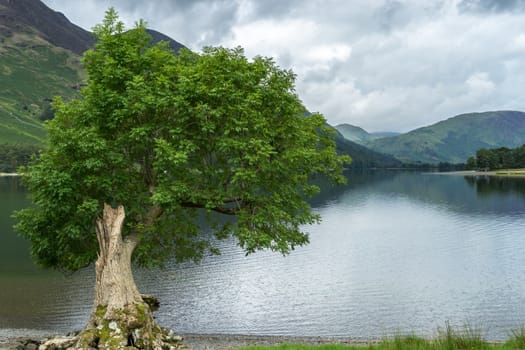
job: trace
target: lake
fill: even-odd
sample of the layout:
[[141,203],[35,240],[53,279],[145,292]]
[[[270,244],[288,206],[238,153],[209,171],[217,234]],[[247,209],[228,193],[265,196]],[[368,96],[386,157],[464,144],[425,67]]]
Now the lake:
[[[223,255],[205,258],[201,265],[168,263],[164,271],[135,270],[136,281],[142,292],[155,294],[161,299],[161,308],[155,315],[161,325],[171,327],[181,333],[202,333],[352,337],[368,339],[403,333],[431,336],[448,321],[451,325],[479,327],[488,340],[506,339],[510,331],[525,324],[525,179],[451,176],[410,172],[378,171],[348,174],[349,186],[328,189],[312,201],[313,208],[324,217],[320,225],[305,227],[312,242],[286,257],[273,253],[261,252],[247,257],[231,240],[219,243]],[[28,204],[26,193],[15,178],[0,178],[0,338],[11,335],[61,333],[81,328],[86,321],[91,307],[94,271],[89,268],[71,276],[34,268],[27,251],[28,244],[12,232],[11,212]]]

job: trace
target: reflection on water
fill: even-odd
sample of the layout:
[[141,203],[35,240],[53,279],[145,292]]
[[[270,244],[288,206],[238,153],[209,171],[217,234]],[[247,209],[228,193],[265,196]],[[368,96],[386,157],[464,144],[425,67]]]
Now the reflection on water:
[[[142,291],[158,295],[163,303],[156,317],[162,325],[174,327],[178,332],[209,333],[273,334],[375,338],[399,332],[415,332],[422,335],[430,335],[447,321],[459,325],[466,323],[481,327],[489,339],[506,338],[509,331],[525,323],[525,182],[521,179],[469,178],[400,172],[349,173],[349,186],[329,189],[313,200],[313,205],[323,217],[323,224],[306,228],[311,237],[311,244],[298,249],[287,257],[265,252],[246,257],[233,241],[221,242],[222,256],[206,258],[201,265],[169,263],[165,271],[136,270],[136,279]],[[1,251],[0,280],[0,328],[24,328],[47,329],[62,332],[83,326],[89,312],[94,273],[89,269],[69,278],[35,269],[27,256],[27,245],[10,232],[9,211],[27,205],[22,190],[0,178]]]

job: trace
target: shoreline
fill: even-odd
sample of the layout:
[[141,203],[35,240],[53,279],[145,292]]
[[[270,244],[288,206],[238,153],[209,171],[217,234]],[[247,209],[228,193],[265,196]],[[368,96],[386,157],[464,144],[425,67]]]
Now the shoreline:
[[[248,346],[261,345],[265,346],[283,344],[294,344],[317,345],[330,344],[364,346],[372,344],[379,344],[382,340],[374,339],[339,337],[303,336],[269,335],[213,334],[193,334],[179,334],[183,338],[181,344],[192,350],[229,350]],[[23,349],[31,347],[35,344],[39,344],[46,339],[55,337],[50,335],[48,336],[17,336],[9,338],[0,339],[0,350],[8,350]]]
[[0,172],[0,177],[14,177],[21,176],[21,174],[15,173],[10,173]]
[[431,172],[425,173],[428,174],[436,175],[459,176],[485,176],[508,177],[525,177],[525,172],[521,169],[517,170],[509,169],[505,169],[501,170],[485,171],[467,170],[459,171]]
[[[304,336],[274,335],[252,335],[230,334],[203,334],[181,333],[182,340],[179,344],[190,350],[232,350],[252,346],[268,346],[284,344],[315,345],[340,345],[365,347],[372,345],[378,345],[387,339],[391,339],[393,337],[387,337],[380,339],[371,339],[356,337]],[[0,350],[36,350],[40,344],[49,339],[57,337],[58,336],[47,336],[17,336],[9,338],[0,338]],[[488,344],[496,345],[505,343],[502,341],[493,341],[487,341]]]
[[292,336],[280,335],[276,336],[268,335],[243,335],[221,334],[180,334],[183,338],[182,344],[187,346],[193,350],[223,350],[258,345],[296,344],[317,345],[329,344],[348,345],[360,345],[365,346],[371,344],[378,344],[382,341],[378,339],[352,338],[348,337],[298,336]]

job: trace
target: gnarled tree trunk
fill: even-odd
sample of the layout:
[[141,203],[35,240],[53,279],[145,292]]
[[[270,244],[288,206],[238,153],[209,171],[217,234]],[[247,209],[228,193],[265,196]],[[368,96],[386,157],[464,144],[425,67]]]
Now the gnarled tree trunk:
[[78,349],[96,348],[101,349],[123,349],[128,346],[140,349],[171,349],[176,347],[178,339],[159,327],[154,320],[149,305],[144,302],[134,282],[131,267],[131,256],[138,243],[138,237],[132,235],[122,239],[122,228],[125,217],[124,206],[113,208],[106,204],[103,211],[103,215],[96,222],[97,235],[100,247],[99,255],[96,264],[96,281],[93,311],[86,327],[68,347]]

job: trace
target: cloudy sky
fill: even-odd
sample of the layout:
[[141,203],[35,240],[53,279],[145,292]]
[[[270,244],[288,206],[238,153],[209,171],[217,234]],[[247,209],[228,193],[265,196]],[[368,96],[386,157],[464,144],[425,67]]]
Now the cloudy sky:
[[321,112],[332,125],[347,123],[360,126],[369,131],[408,131],[461,113],[508,109],[525,111],[525,0],[151,0],[42,0],[50,7],[65,14],[71,21],[89,30],[103,18],[105,10],[110,6],[115,7],[126,24],[131,27],[138,19],[145,19],[151,28],[158,30],[196,51],[207,45],[242,46],[249,57],[260,55],[274,57],[281,67],[293,70],[297,75],[297,92],[309,110]]

